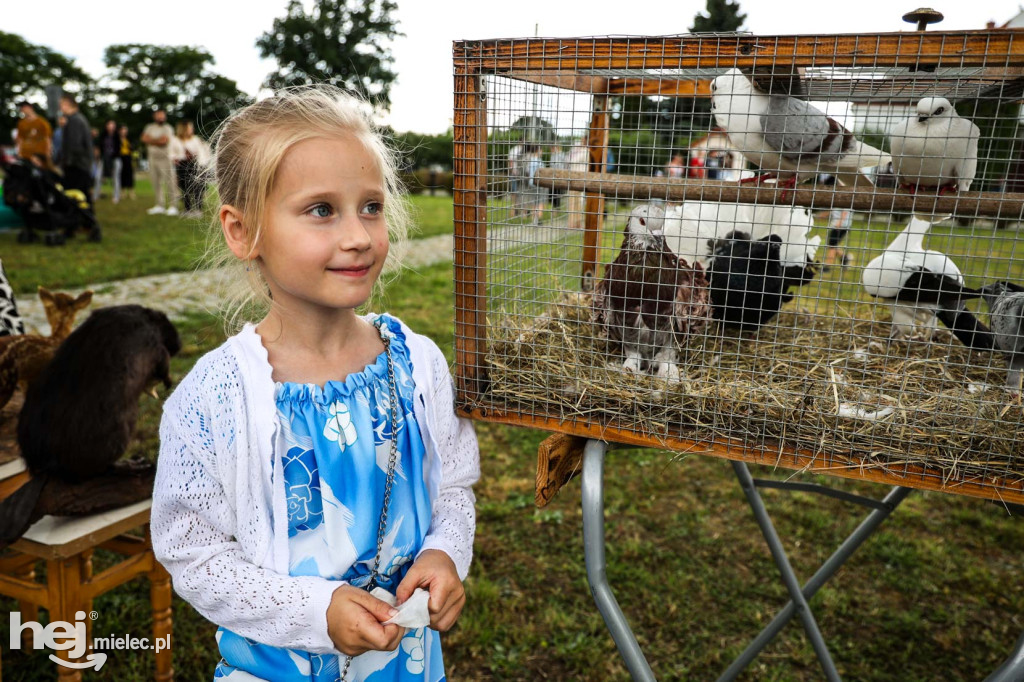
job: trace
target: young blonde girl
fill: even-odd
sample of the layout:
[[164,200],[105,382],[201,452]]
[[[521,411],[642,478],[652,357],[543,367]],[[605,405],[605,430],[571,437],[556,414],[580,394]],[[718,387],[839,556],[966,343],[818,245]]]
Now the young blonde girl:
[[[359,101],[320,85],[288,91],[234,113],[215,135],[214,178],[220,196],[219,225],[226,256],[267,309],[263,317],[202,358],[167,401],[160,430],[161,444],[151,523],[155,555],[171,574],[176,592],[219,627],[216,640],[222,657],[213,676],[236,680],[444,680],[439,633],[451,628],[461,611],[475,528],[473,485],[480,473],[473,426],[455,415],[448,364],[436,345],[388,314],[357,315],[384,271],[395,267],[391,241],[403,238],[407,220],[392,153],[361,112]],[[387,622],[397,610],[366,590],[381,586],[403,605],[418,587],[428,591],[429,627],[405,628]]]

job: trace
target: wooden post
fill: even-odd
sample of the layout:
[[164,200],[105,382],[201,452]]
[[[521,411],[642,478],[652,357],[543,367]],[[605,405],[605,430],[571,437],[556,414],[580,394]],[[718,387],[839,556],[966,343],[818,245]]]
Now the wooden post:
[[148,575],[150,583],[150,594],[153,622],[153,635],[154,647],[157,640],[161,638],[166,638],[169,645],[161,651],[155,653],[155,679],[159,682],[169,682],[174,676],[172,657],[173,640],[171,640],[173,629],[172,611],[171,604],[172,596],[170,576],[164,568],[153,558],[153,568]]
[[[22,623],[32,621],[39,622],[39,607],[34,603],[27,601],[19,600],[18,606],[21,617]],[[19,578],[28,581],[34,582],[36,577],[35,568],[35,559],[31,557],[26,557],[26,564],[15,572],[14,575]],[[22,632],[22,650],[25,651],[32,649],[34,644],[34,639],[32,630],[28,629]]]
[[471,401],[484,392],[486,385],[486,372],[484,360],[486,354],[487,252],[487,130],[486,95],[476,64],[470,60],[471,46],[458,46],[456,50],[454,132],[454,264],[456,332],[455,342],[456,364],[456,385],[459,402]]
[[[592,291],[597,275],[598,249],[603,225],[604,195],[589,189],[585,189],[585,228],[582,261],[582,291]],[[596,95],[593,99],[593,109],[587,137],[587,144],[589,152],[589,173],[604,173],[607,166],[609,131],[609,97]]]
[[[83,588],[81,593],[82,597],[83,609],[87,615],[91,613],[93,604],[92,596],[85,586],[93,575],[93,566],[92,561],[94,549],[87,549],[80,553],[77,558],[80,562],[80,572]],[[88,616],[85,620],[87,644],[91,646],[93,642],[93,619]]]
[[[51,559],[47,561],[48,606],[50,622],[59,621],[74,623],[76,611],[85,611],[84,604],[80,594],[82,584],[81,575],[82,563],[77,555],[66,558]],[[62,682],[80,682],[81,675],[79,670],[58,665],[58,679]],[[69,650],[60,650],[55,653],[59,658],[71,661]],[[88,611],[85,616],[88,620]]]

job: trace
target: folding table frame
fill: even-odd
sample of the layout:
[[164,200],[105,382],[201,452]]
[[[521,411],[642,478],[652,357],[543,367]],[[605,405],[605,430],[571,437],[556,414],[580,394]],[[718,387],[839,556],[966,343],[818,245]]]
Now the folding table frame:
[[[814,649],[826,679],[836,681],[841,679],[808,602],[905,499],[912,489],[894,485],[881,501],[811,483],[753,479],[746,462],[732,461],[732,467],[768,545],[791,600],[756,637],[717,680],[721,682],[734,681],[794,616],[798,616]],[[801,586],[759,492],[759,487],[815,493],[863,506],[871,510],[867,516],[805,584]],[[584,449],[582,473],[582,508],[585,558],[588,580],[597,606],[633,679],[648,682],[656,679],[629,625],[616,600],[607,576],[605,555],[603,481],[604,459],[610,444],[590,438]],[[1008,658],[985,682],[1018,682],[1024,678],[1024,635]]]

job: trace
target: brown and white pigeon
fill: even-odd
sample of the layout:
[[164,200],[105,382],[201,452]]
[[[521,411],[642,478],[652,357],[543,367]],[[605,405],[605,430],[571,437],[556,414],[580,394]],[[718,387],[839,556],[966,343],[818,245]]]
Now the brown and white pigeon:
[[627,222],[623,243],[615,260],[607,266],[604,277],[595,288],[592,313],[594,322],[606,329],[609,340],[620,346],[625,359],[622,368],[635,373],[653,370],[657,377],[673,381],[679,377],[677,344],[689,334],[702,332],[711,320],[710,296],[706,277],[699,264],[692,267],[666,247],[663,231],[665,213],[659,206],[647,204],[634,208]]

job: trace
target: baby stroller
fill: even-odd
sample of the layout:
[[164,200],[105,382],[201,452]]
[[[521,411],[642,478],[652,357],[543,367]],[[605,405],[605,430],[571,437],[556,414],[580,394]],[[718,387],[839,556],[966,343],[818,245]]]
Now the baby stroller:
[[61,245],[80,228],[88,231],[90,241],[99,241],[101,237],[100,228],[82,192],[78,190],[65,190],[61,184],[59,176],[26,160],[20,159],[12,162],[0,162],[5,175],[3,182],[3,201],[19,214],[25,226],[18,236],[18,241],[23,243],[38,241],[42,232],[45,243],[49,245]]

